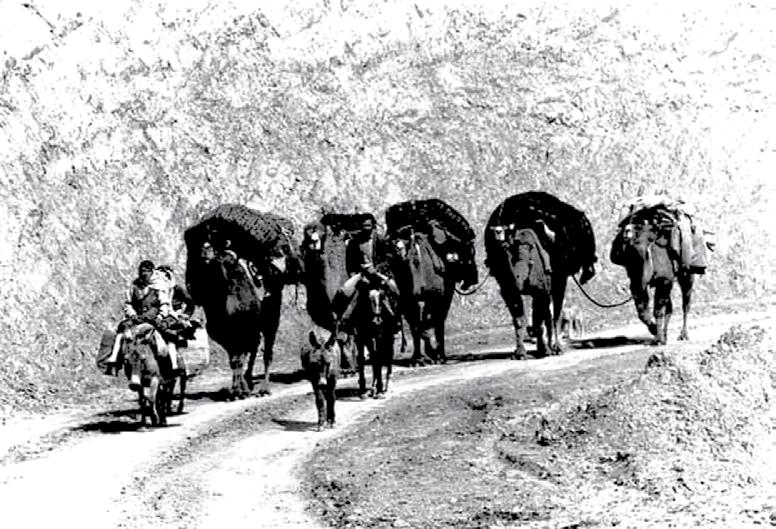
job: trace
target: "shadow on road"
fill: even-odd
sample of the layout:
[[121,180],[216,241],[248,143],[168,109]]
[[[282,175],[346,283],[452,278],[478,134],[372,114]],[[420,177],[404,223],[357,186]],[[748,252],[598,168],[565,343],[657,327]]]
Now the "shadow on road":
[[632,345],[651,345],[653,338],[644,336],[640,337],[628,337],[620,335],[618,336],[583,339],[572,339],[567,342],[567,347],[574,349],[593,349],[614,347]]
[[300,432],[307,431],[313,431],[317,430],[317,422],[305,421],[292,420],[278,419],[273,419],[273,422],[288,431]]

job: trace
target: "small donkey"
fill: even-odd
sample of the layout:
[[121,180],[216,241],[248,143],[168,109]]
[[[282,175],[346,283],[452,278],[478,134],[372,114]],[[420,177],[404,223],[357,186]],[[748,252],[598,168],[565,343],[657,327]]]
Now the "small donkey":
[[309,342],[302,345],[301,360],[306,377],[312,383],[318,414],[318,431],[322,430],[325,422],[331,429],[335,422],[335,389],[340,367],[340,352],[335,333],[331,333],[328,339],[324,340],[319,331],[314,329],[309,332]]

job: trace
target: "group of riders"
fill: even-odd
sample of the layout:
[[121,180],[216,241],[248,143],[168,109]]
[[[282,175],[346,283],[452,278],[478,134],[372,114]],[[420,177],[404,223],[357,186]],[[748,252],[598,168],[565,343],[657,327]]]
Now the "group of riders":
[[[131,282],[127,290],[124,303],[124,319],[119,323],[110,356],[104,361],[106,374],[117,375],[123,363],[122,345],[151,326],[155,327],[153,349],[157,356],[168,357],[174,373],[181,368],[178,355],[178,346],[201,324],[192,317],[195,307],[193,301],[182,286],[177,283],[172,268],[166,265],[156,267],[151,260],[144,260],[139,265],[137,275]],[[380,269],[387,258],[388,246],[384,236],[378,233],[373,219],[367,218],[349,240],[346,249],[346,269],[349,277],[339,289],[332,302],[333,315],[340,331],[349,332],[350,324],[356,305],[357,295],[362,289],[377,286],[384,289],[387,295],[386,309],[394,315],[398,314],[398,301],[399,291],[395,281]],[[400,326],[400,318],[393,318]]]

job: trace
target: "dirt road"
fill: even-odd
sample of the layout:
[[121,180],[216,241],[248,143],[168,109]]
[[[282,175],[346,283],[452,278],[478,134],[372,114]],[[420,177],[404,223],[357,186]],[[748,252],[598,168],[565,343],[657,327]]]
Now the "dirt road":
[[[171,417],[170,427],[143,431],[120,409],[111,416],[54,416],[25,424],[0,428],[0,498],[4,527],[220,527],[250,523],[254,527],[315,527],[317,523],[306,515],[297,477],[300,466],[321,441],[339,434],[360,421],[369,420],[386,400],[365,400],[347,396],[337,402],[338,427],[319,433],[314,431],[315,411],[307,383],[276,387],[271,397],[234,402],[197,402],[184,415]],[[564,369],[591,358],[637,350],[642,344],[573,351],[563,356],[525,362],[500,359],[456,363],[402,373],[392,386],[389,398],[441,384],[452,384],[465,379],[484,378],[509,371],[535,371]],[[673,342],[670,347],[692,348],[708,346],[731,322],[773,320],[773,312],[699,319],[692,322],[693,340],[683,343]],[[634,326],[601,333],[605,336],[643,336],[642,328]],[[345,389],[356,384],[352,378],[342,382]]]

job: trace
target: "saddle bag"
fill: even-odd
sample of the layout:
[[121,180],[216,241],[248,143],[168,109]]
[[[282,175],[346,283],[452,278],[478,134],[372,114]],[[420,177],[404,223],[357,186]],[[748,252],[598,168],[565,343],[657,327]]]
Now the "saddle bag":
[[107,374],[107,370],[108,366],[107,361],[111,354],[116,334],[113,330],[106,329],[102,335],[96,357],[96,364],[98,369],[103,373]]
[[200,327],[194,331],[194,338],[188,340],[185,347],[178,349],[178,358],[179,364],[184,370],[187,377],[192,377],[201,373],[209,365],[210,351],[210,347],[208,334],[204,328]]

